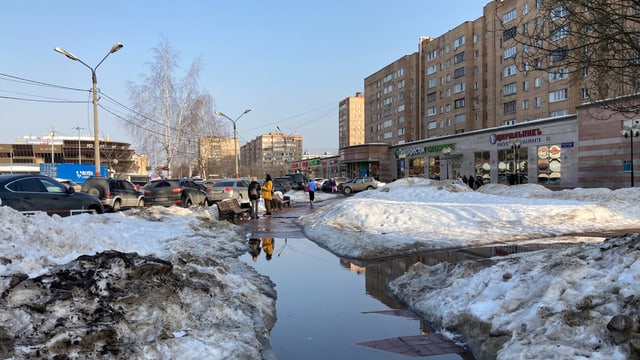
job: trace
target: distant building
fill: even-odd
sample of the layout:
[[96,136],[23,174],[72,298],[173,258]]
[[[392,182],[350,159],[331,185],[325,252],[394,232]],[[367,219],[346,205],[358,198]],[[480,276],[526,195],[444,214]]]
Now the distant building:
[[[15,144],[0,144],[0,173],[40,173],[40,164],[59,164],[64,163],[93,165],[95,160],[94,141],[93,137],[58,136],[54,133],[38,137],[34,136],[25,136]],[[135,152],[128,143],[100,140],[100,153],[101,165],[107,166],[111,173],[122,175],[134,172],[135,161],[134,156]]]
[[364,100],[364,96],[360,91],[353,96],[348,97],[339,102],[339,148],[366,143],[365,142],[365,121]]
[[240,158],[242,153],[238,150],[238,143],[236,139],[224,137],[207,137],[198,139],[198,164],[200,175],[204,178],[216,178],[233,177],[235,173],[235,158],[236,152]]
[[291,167],[294,162],[302,158],[302,135],[287,135],[279,133],[262,134],[241,147],[240,155],[240,175],[253,175],[261,177],[268,173],[274,176],[281,176],[291,171]]

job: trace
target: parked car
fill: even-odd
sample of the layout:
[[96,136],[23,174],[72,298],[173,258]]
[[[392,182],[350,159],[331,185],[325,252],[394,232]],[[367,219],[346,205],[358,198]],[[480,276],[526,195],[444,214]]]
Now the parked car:
[[69,187],[73,187],[76,192],[80,192],[82,187],[81,185],[77,183],[72,180],[68,179],[55,178],[55,180],[62,184],[66,187],[69,188]]
[[158,179],[152,180],[145,185],[141,190],[144,196],[144,202],[145,206],[170,206],[175,205],[184,207],[199,206],[204,206],[207,201],[207,196],[204,187],[195,183],[192,179],[177,178],[173,179]]
[[123,208],[140,207],[144,207],[144,197],[142,193],[136,189],[134,184],[127,180],[117,178],[95,177],[90,177],[82,184],[82,191],[89,194],[97,197],[102,203],[106,210],[115,212],[119,211]]
[[249,182],[245,179],[237,178],[239,179],[225,179],[217,180],[209,188],[211,191],[207,193],[207,198],[210,204],[226,199],[237,199],[239,203],[248,203],[250,202],[248,194],[248,190]]
[[277,177],[272,180],[273,184],[274,191],[281,191],[283,194],[295,188],[297,188],[297,185],[288,177]]
[[337,191],[347,194],[360,191],[376,189],[378,186],[378,182],[372,177],[359,177],[349,181],[340,183],[337,187]]
[[0,206],[8,206],[18,211],[29,213],[43,211],[50,215],[56,214],[62,216],[67,216],[83,212],[94,212],[100,214],[104,212],[103,204],[94,196],[80,192],[76,192],[73,187],[66,187],[61,183],[50,177],[42,175],[0,175]]
[[295,173],[291,174],[287,174],[285,175],[291,178],[291,179],[294,183],[296,185],[295,190],[304,190],[305,187],[308,181],[308,179],[305,175],[298,173]]
[[[325,192],[330,192],[332,191],[330,182],[331,178],[328,179],[323,183],[321,189]],[[346,177],[335,177],[333,178],[336,184],[336,188],[340,183],[350,181],[352,180]]]

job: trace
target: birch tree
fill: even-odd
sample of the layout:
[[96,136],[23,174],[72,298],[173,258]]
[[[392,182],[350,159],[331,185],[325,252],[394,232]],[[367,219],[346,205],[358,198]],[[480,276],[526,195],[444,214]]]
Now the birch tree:
[[175,74],[179,69],[179,57],[168,42],[164,39],[154,50],[154,62],[148,63],[149,73],[145,75],[142,84],[129,84],[130,100],[135,113],[126,123],[140,152],[147,154],[152,165],[166,167],[169,176],[175,176],[173,169],[174,164],[188,165],[197,159],[197,151],[198,137],[213,136],[217,133],[220,125],[213,114],[213,104],[209,95],[201,93],[197,85],[202,64],[198,58],[192,63],[182,79]]

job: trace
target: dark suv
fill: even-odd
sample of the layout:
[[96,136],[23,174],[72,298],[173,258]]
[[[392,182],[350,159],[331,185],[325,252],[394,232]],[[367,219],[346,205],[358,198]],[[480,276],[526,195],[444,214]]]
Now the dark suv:
[[125,179],[98,177],[91,177],[86,180],[82,186],[82,192],[96,196],[101,202],[106,210],[119,211],[123,208],[134,207],[144,207],[144,197],[142,193],[138,191],[132,183]]
[[308,181],[308,178],[304,175],[299,173],[295,173],[293,174],[286,174],[286,176],[290,177],[294,183],[297,187],[296,190],[304,190],[305,187]]

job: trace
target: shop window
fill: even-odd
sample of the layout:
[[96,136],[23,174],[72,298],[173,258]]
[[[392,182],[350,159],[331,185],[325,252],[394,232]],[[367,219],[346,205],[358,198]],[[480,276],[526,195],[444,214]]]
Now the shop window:
[[482,179],[482,183],[485,184],[490,182],[490,172],[491,168],[490,163],[490,153],[487,151],[483,152],[474,152],[475,164],[475,171],[474,176],[478,179]]
[[544,185],[555,186],[559,186],[561,182],[561,147],[555,144],[548,146],[544,145],[537,148],[537,165],[538,183]]

